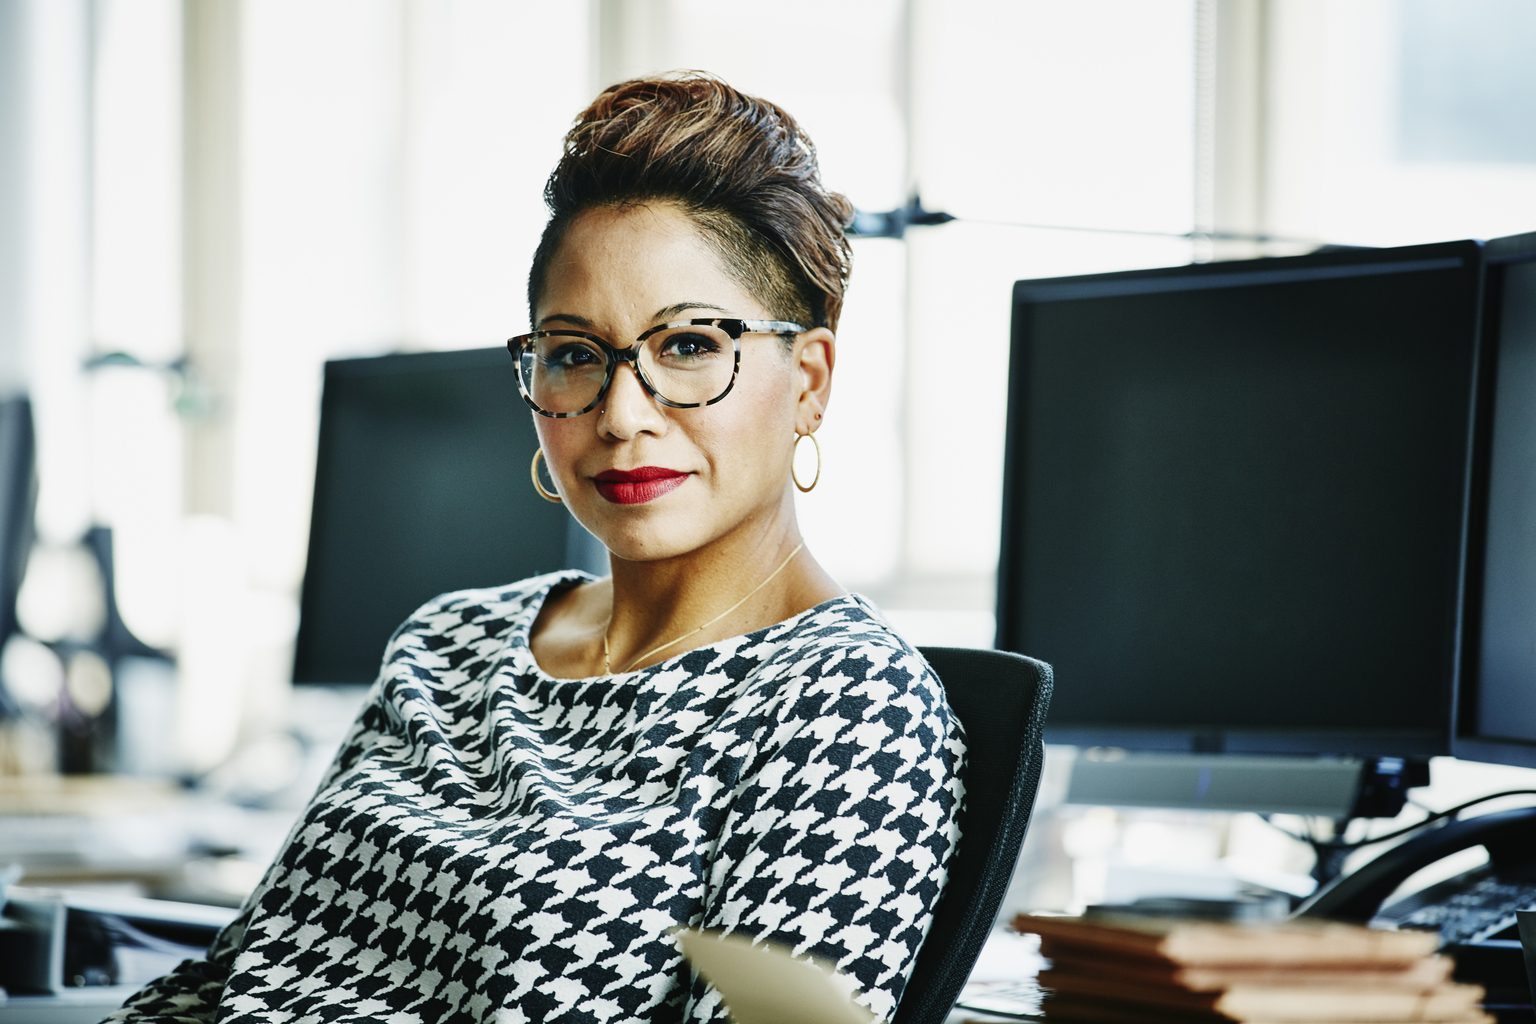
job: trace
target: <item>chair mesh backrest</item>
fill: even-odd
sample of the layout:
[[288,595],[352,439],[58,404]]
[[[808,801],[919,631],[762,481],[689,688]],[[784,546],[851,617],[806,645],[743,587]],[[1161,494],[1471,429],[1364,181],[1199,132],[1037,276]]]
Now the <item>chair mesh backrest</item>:
[[994,923],[1012,875],[1037,792],[1043,761],[1042,730],[1052,691],[1052,672],[1047,664],[1007,652],[951,648],[920,649],[943,683],[948,701],[965,729],[967,740],[966,799],[961,821],[961,841],[933,921],[892,1024],[942,1024],[953,1006]]

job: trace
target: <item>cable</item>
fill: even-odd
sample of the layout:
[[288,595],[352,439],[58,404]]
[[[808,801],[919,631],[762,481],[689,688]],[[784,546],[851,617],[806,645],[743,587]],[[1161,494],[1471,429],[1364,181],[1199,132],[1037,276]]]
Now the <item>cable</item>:
[[1394,839],[1420,830],[1438,821],[1455,817],[1462,811],[1481,803],[1512,796],[1536,796],[1536,789],[1518,789],[1497,792],[1473,799],[1441,811],[1432,813],[1422,820],[1389,833],[1351,842],[1342,842],[1336,839],[1321,840],[1311,836],[1299,835],[1274,823],[1268,815],[1263,817],[1267,824],[1294,839],[1322,849],[1337,850],[1352,850]]
[[907,228],[917,226],[935,226],[953,222],[1048,231],[1090,233],[1163,238],[1190,241],[1232,241],[1293,244],[1326,249],[1354,249],[1360,246],[1330,244],[1315,238],[1301,238],[1257,232],[1194,229],[1183,232],[1160,230],[1024,222],[962,216],[926,209],[915,192],[903,208],[879,212],[856,209],[847,233],[854,237],[903,239]]
[[1201,240],[1254,242],[1259,243],[1285,243],[1315,246],[1326,244],[1316,238],[1300,238],[1259,233],[1223,231],[1218,230],[1178,232],[1154,230],[1035,223],[955,216],[954,222],[980,225],[1010,227],[1037,230],[1109,234],[1164,238],[1190,241]]

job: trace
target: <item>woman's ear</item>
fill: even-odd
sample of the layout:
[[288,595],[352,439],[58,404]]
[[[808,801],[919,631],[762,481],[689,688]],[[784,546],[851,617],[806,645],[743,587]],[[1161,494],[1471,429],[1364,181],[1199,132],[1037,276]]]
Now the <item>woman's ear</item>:
[[836,357],[836,340],[832,332],[826,328],[817,328],[799,335],[796,340],[793,356],[800,386],[795,416],[795,429],[798,434],[812,433],[819,427],[830,396],[832,376]]

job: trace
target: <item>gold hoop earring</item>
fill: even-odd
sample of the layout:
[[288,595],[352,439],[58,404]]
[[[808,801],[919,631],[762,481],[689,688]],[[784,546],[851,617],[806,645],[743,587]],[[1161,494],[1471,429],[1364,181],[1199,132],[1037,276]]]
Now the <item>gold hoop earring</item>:
[[[818,483],[822,466],[822,462],[819,444],[814,437],[813,433],[800,434],[797,432],[792,452],[791,473],[792,479],[797,489],[803,493],[810,492]],[[801,483],[795,471],[794,459],[800,442],[806,439],[811,440],[815,450],[817,462],[815,475],[808,486]]]
[[543,455],[542,446],[536,450],[531,466],[531,474],[533,485],[540,496],[548,501],[556,503],[563,503],[563,498],[557,493],[546,490],[539,477],[539,463]]

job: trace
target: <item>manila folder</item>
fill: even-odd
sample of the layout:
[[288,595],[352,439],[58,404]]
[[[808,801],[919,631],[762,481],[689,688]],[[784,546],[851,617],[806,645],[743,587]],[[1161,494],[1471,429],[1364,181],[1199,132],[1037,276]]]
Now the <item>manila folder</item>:
[[851,999],[851,980],[819,962],[793,958],[785,948],[760,942],[756,943],[748,936],[681,928],[674,934],[687,960],[696,968],[703,979],[717,989],[736,1024],[870,1024],[874,1017]]

